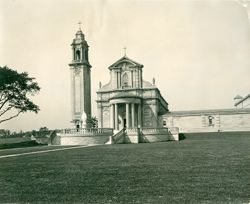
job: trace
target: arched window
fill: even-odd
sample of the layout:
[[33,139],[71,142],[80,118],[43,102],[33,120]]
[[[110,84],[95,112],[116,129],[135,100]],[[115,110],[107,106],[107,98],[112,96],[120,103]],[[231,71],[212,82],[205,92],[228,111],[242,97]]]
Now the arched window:
[[122,78],[123,86],[126,87],[128,86],[128,76],[126,72],[125,75],[124,73]]
[[76,53],[76,60],[80,60],[80,56],[81,56],[80,50],[77,50]]

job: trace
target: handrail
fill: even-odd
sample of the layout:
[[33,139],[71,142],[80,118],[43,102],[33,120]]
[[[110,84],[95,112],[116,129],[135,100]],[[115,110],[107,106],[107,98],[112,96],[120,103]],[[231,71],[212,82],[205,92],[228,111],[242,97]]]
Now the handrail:
[[122,136],[124,135],[124,129],[122,129],[114,135],[112,137],[113,141],[118,141],[121,137]]

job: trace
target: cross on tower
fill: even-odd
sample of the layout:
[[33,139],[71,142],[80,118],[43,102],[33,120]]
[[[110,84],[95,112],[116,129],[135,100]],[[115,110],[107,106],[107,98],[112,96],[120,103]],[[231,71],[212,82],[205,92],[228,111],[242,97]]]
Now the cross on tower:
[[123,50],[124,48],[124,56],[126,56],[126,49],[128,48],[124,47]]
[[81,29],[81,24],[83,23],[79,22],[78,21],[79,29],[80,31]]

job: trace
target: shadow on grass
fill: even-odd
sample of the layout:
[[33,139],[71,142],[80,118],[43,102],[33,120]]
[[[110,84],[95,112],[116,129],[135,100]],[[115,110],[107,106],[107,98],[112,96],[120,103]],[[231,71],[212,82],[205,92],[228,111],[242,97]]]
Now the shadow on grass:
[[184,133],[179,133],[179,140],[183,140],[186,139],[186,135],[185,137]]
[[40,146],[45,146],[41,144],[39,144],[35,141],[28,141],[26,142],[15,143],[9,144],[0,144],[0,149],[4,149],[17,148],[27,147]]

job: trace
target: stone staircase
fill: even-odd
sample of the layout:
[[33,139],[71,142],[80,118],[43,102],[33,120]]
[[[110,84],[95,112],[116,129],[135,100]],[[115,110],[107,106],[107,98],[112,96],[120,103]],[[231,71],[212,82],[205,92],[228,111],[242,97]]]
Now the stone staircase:
[[166,128],[162,128],[158,127],[160,128],[131,128],[123,129],[117,132],[113,135],[109,137],[109,141],[105,144],[129,144],[133,143],[134,144],[141,143],[162,142],[172,140],[179,140],[179,132],[178,128],[174,128],[170,129]]

